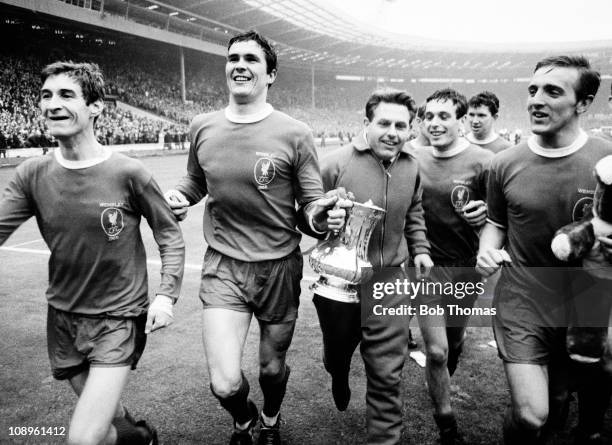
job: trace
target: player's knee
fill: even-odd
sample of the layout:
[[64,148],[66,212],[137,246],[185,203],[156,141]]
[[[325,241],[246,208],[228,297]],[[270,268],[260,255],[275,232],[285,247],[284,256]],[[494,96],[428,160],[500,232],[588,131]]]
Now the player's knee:
[[543,427],[546,422],[548,415],[548,410],[543,406],[530,405],[526,404],[514,408],[513,413],[515,422],[522,428],[530,430],[538,430]]
[[447,363],[448,357],[448,348],[443,346],[433,344],[427,347],[427,360],[428,364],[434,367],[445,367]]
[[240,389],[242,381],[242,377],[239,373],[236,377],[232,378],[224,377],[220,377],[212,378],[210,387],[214,395],[220,398],[227,398],[237,393]]
[[260,378],[266,379],[275,380],[281,377],[284,372],[284,362],[277,360],[270,360],[268,361],[260,361],[260,367],[259,374]]

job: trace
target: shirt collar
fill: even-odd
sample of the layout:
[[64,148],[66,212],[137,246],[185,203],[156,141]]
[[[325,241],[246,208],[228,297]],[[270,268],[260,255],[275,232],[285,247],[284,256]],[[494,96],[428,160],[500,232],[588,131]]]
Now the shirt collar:
[[470,146],[470,142],[462,137],[458,142],[457,147],[447,151],[440,151],[435,147],[431,147],[433,148],[432,153],[434,157],[439,158],[450,158],[459,154],[465,150]]
[[528,146],[532,152],[543,157],[550,158],[559,158],[568,156],[580,150],[586,143],[588,139],[588,136],[584,130],[580,129],[578,136],[570,145],[564,147],[554,148],[544,148],[536,142],[536,136],[534,135],[530,136],[527,141]]
[[233,112],[229,109],[229,106],[225,108],[224,112],[225,116],[230,122],[243,124],[254,123],[258,122],[264,119],[270,115],[274,110],[272,104],[266,103],[264,107],[260,110],[254,113],[246,115],[240,115]]
[[57,147],[54,151],[55,158],[60,165],[65,168],[72,170],[88,168],[94,166],[103,162],[110,158],[112,152],[110,148],[106,146],[102,146],[103,151],[102,156],[90,159],[84,160],[71,160],[64,158],[59,147]]
[[492,132],[486,139],[480,140],[475,137],[472,132],[471,132],[466,135],[466,139],[470,142],[476,145],[483,145],[488,144],[494,141],[500,137],[498,133]]

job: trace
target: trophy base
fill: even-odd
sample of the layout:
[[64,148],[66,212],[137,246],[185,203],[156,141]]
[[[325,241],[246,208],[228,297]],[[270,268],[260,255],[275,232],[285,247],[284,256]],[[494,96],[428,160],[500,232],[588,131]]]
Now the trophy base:
[[358,286],[345,280],[337,278],[322,276],[320,276],[319,280],[313,283],[310,288],[313,292],[325,298],[346,303],[360,303],[358,291]]

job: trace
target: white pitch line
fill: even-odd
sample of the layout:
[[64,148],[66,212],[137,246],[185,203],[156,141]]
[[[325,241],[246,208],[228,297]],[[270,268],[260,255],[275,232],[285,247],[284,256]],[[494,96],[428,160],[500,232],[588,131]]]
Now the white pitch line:
[[[21,253],[26,253],[49,256],[50,252],[49,250],[22,248],[13,246],[9,247],[2,246],[0,249],[1,251],[5,251]],[[185,263],[185,268],[187,269],[201,271],[201,265],[197,264],[189,263]],[[311,275],[303,275],[303,281],[316,281],[318,277]],[[148,259],[146,264],[161,266],[161,260]]]
[[0,247],[0,250],[4,251],[8,251],[22,253],[27,253],[50,256],[50,250],[33,249],[14,247],[6,247],[2,246],[4,247]]
[[41,241],[45,241],[42,239],[36,239],[34,240],[25,242],[16,244],[11,246],[9,246],[13,248],[26,245],[36,243]]

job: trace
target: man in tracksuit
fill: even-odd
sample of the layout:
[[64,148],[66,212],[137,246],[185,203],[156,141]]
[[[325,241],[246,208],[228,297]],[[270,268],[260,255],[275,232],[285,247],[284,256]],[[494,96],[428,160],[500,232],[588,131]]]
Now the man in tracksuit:
[[[321,161],[324,190],[343,188],[353,194],[356,202],[372,201],[373,205],[383,208],[387,212],[374,229],[369,243],[368,258],[375,269],[395,267],[392,279],[405,279],[405,273],[402,265],[412,259],[419,270],[427,272],[432,265],[421,202],[421,186],[416,161],[405,146],[410,130],[410,123],[415,113],[414,101],[406,92],[395,90],[381,90],[373,93],[366,105],[365,131],[349,144],[335,151]],[[361,305],[367,304],[363,294],[361,304],[336,301],[314,294],[314,300],[323,334],[325,367],[332,377],[332,392],[336,406],[341,411],[345,410],[350,400],[348,376],[352,354],[360,341],[367,378],[367,444],[394,444],[399,442],[402,428],[402,402],[400,396],[401,373],[406,356],[408,340],[408,315],[392,319],[382,316],[368,316],[362,327]],[[410,295],[388,295],[382,300],[387,308],[410,304]]]

